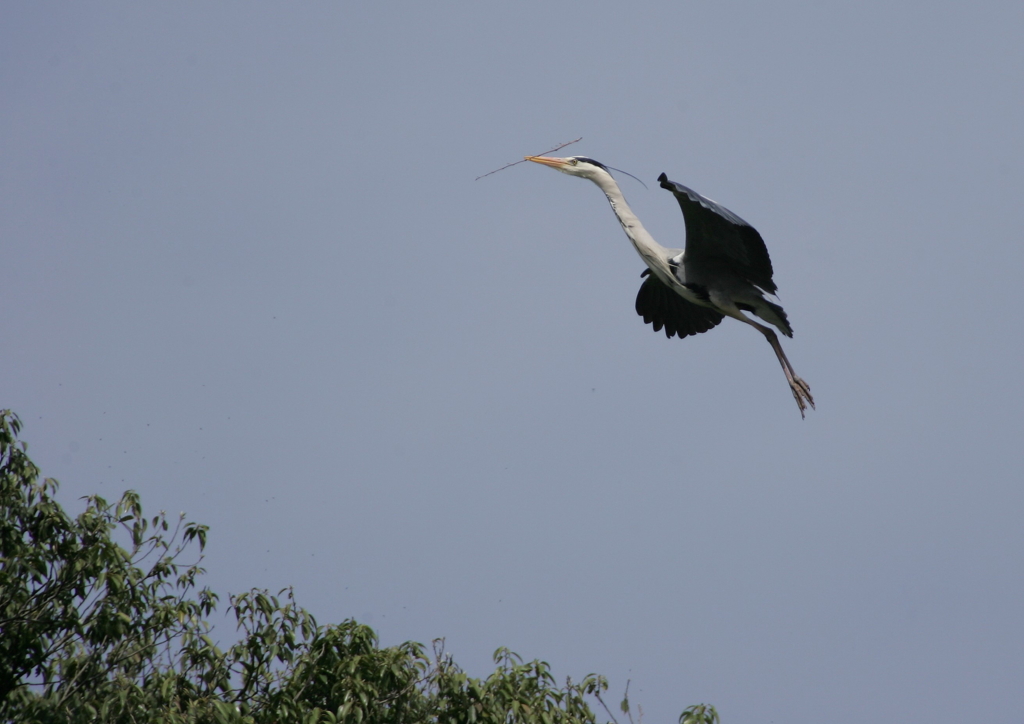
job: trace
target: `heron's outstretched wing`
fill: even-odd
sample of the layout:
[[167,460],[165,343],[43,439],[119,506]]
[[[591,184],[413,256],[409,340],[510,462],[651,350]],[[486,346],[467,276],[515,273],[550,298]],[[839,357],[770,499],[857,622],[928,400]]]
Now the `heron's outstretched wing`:
[[710,330],[722,321],[723,315],[711,309],[691,303],[676,293],[648,270],[641,275],[648,277],[643,283],[637,295],[635,308],[638,314],[643,317],[645,323],[652,324],[655,332],[664,328],[666,336],[670,338],[675,335],[681,338]]
[[777,288],[772,279],[773,271],[768,252],[761,236],[752,226],[728,209],[682,185],[671,181],[662,173],[658,179],[662,187],[672,192],[678,200],[684,216],[686,232],[685,256],[688,261],[701,264],[737,275],[767,292],[774,294]]

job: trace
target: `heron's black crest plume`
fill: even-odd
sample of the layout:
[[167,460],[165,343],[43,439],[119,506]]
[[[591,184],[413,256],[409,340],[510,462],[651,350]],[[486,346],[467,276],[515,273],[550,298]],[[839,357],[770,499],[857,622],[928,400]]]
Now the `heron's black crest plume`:
[[602,163],[595,160],[591,158],[582,156],[575,157],[580,161],[586,162],[599,167],[607,171],[609,168]]
[[612,170],[630,177],[637,181],[646,189],[649,189],[646,185],[642,180],[635,176],[629,173],[617,168],[611,167],[607,167]]
[[638,181],[646,189],[648,188],[644,182],[635,176],[618,168],[608,166],[589,157],[577,156],[576,158],[581,161],[591,164],[603,169],[607,172],[614,171],[621,173]]

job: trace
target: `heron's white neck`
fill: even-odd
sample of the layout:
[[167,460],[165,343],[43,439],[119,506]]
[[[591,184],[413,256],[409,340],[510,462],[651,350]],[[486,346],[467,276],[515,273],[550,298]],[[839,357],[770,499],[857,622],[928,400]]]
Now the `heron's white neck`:
[[670,255],[667,249],[658,243],[647,231],[628,205],[619,187],[610,174],[602,173],[592,179],[606,195],[611,207],[624,231],[641,257],[654,272],[663,271],[668,273],[667,260]]

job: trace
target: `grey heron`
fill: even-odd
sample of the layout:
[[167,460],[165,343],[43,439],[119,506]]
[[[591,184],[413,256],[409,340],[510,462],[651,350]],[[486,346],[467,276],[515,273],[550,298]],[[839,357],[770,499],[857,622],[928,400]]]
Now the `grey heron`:
[[709,331],[728,316],[751,326],[763,334],[778,358],[802,417],[808,405],[815,407],[809,385],[797,375],[785,354],[774,330],[751,319],[745,311],[776,327],[789,338],[793,332],[783,308],[766,297],[777,293],[771,262],[762,237],[752,226],[730,210],[680,184],[670,181],[663,172],[658,179],[661,187],[672,192],[681,207],[685,226],[685,249],[663,247],[650,235],[629,207],[618,185],[605,165],[584,156],[560,158],[544,156],[526,156],[527,160],[545,165],[567,174],[591,180],[604,192],[622,228],[648,268],[640,275],[645,278],[636,297],[636,312],[657,331],[663,329],[670,339],[674,334],[680,338]]

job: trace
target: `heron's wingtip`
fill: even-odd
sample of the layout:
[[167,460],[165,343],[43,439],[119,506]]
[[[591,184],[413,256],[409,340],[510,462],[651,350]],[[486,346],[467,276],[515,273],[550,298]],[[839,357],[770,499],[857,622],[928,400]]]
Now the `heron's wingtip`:
[[664,185],[669,182],[668,181],[667,175],[663,172],[658,178],[657,180],[663,185]]

